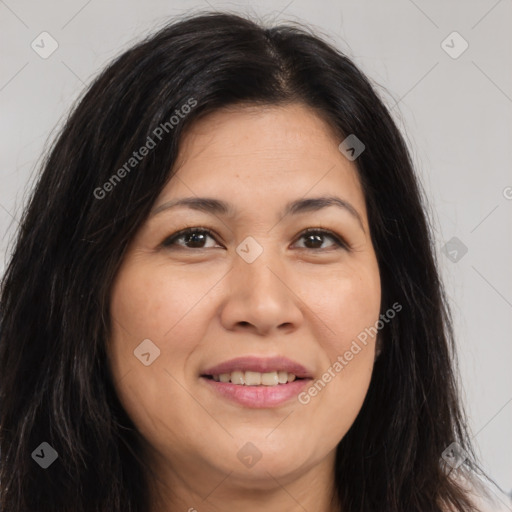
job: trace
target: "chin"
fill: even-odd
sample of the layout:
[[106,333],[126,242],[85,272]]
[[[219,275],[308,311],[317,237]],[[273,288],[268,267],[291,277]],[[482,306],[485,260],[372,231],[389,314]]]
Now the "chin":
[[[227,473],[232,472],[230,479],[235,479],[241,485],[250,488],[273,488],[276,484],[275,478],[281,483],[297,474],[303,473],[309,466],[313,466],[320,461],[318,457],[318,451],[311,447],[306,446],[300,437],[297,437],[297,442],[289,442],[294,437],[284,434],[280,436],[273,433],[269,435],[270,429],[265,429],[263,433],[260,429],[254,436],[237,437],[235,441],[235,452],[234,457],[226,458],[220,463],[224,466],[221,470]],[[297,446],[302,447],[298,451]]]

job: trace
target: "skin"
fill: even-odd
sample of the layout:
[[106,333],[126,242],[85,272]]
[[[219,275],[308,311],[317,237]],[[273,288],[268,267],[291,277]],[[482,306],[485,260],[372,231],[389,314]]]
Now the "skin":
[[[379,319],[381,292],[378,264],[370,236],[365,202],[355,165],[337,149],[341,141],[327,123],[306,106],[295,104],[277,107],[241,107],[212,114],[195,123],[182,139],[176,174],[161,192],[152,211],[170,200],[193,196],[210,197],[230,202],[237,213],[233,217],[197,211],[186,207],[175,207],[150,216],[131,242],[110,294],[113,330],[107,351],[118,397],[142,436],[152,494],[152,512],[175,510],[220,511],[233,508],[248,511],[337,510],[331,499],[336,446],[354,422],[369,387],[375,356],[375,338],[369,338],[368,344],[305,406],[295,397],[279,407],[257,409],[239,405],[217,395],[199,375],[205,368],[239,356],[285,356],[306,366],[318,380],[349,348],[356,336]],[[350,203],[360,216],[361,223],[346,210],[334,206],[280,218],[280,212],[288,201],[334,194]],[[172,234],[186,227],[208,227],[216,234],[192,244],[182,237],[172,247],[160,245]],[[132,354],[143,339],[150,339],[160,350],[160,356],[146,367]],[[264,248],[262,254],[250,264],[238,255],[236,247],[250,235]],[[250,440],[263,456],[251,469],[242,464],[236,453]],[[351,248],[338,247],[328,234],[316,241],[300,234],[307,228],[326,228],[343,238]]]

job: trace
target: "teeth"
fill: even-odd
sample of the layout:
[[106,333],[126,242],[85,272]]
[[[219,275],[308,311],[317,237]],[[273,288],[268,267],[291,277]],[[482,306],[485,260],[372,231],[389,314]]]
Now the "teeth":
[[231,373],[230,377],[231,382],[237,384],[243,385],[245,382],[245,377],[244,372],[240,371],[235,371]]
[[261,379],[261,383],[266,386],[271,386],[279,384],[278,375],[278,373],[274,371],[275,372],[264,373],[262,374]]
[[296,375],[283,371],[275,371],[264,373],[249,371],[232,371],[234,372],[217,375],[213,375],[213,380],[224,383],[230,382],[237,385],[256,386],[262,385],[265,386],[275,386],[279,384],[284,384],[292,382],[296,379]]
[[258,372],[246,371],[245,373],[244,380],[244,384],[249,386],[260,385],[261,383],[262,374]]
[[288,381],[288,373],[283,371],[279,371],[278,374],[278,382],[281,384],[286,384]]

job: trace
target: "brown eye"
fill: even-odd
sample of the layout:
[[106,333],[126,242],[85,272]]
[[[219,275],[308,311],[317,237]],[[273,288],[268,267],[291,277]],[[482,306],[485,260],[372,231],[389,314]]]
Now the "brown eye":
[[[333,233],[329,231],[318,229],[311,228],[305,231],[300,235],[299,239],[304,239],[305,246],[299,248],[317,250],[323,250],[341,247],[347,249],[347,244],[342,241],[338,236]],[[327,239],[329,239],[334,242],[334,243],[326,247],[321,247]]]
[[162,242],[162,246],[167,247],[175,246],[193,249],[203,249],[213,247],[205,245],[209,237],[215,241],[213,234],[210,230],[203,228],[187,228],[172,235]]

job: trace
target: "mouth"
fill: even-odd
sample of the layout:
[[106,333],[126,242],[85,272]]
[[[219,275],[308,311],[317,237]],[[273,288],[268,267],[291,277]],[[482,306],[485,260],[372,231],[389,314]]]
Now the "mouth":
[[252,357],[244,357],[235,359],[222,363],[203,372],[200,377],[216,395],[245,407],[256,408],[266,408],[279,406],[289,401],[301,392],[312,378],[311,373],[302,365],[286,358],[278,357],[265,359]]

